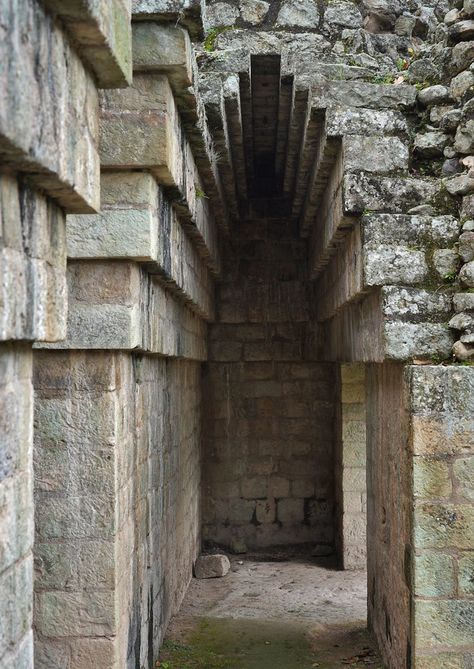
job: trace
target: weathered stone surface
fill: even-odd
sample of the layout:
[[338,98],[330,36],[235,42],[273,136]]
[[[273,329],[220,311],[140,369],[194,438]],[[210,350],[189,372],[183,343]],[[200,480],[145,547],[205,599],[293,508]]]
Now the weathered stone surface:
[[233,26],[239,14],[238,8],[224,2],[216,2],[218,3],[208,4],[206,11],[206,26],[209,28],[227,26]]
[[203,14],[205,14],[205,5],[199,0],[132,0],[132,15],[134,20],[156,20],[159,22],[167,22],[181,25],[186,28],[194,39],[201,39],[203,36]]
[[168,188],[172,196],[173,204],[183,218],[187,219],[203,253],[212,269],[218,273],[220,265],[216,230],[212,211],[202,184],[190,146],[185,137],[170,84],[165,76],[158,74],[137,74],[134,78],[133,87],[119,92],[108,92],[104,94],[102,106],[101,143],[101,161],[106,168],[130,169],[149,168],[160,184]]
[[464,264],[459,273],[459,277],[461,281],[466,287],[470,288],[474,288],[474,260]]
[[[99,207],[97,133],[98,98],[96,89],[92,78],[69,43],[66,35],[38,3],[31,0],[21,0],[20,4],[2,3],[4,25],[8,26],[0,45],[0,60],[7,65],[2,70],[2,89],[8,92],[0,109],[0,152],[3,162],[11,164],[19,170],[34,174],[34,182],[54,198],[69,212],[91,212]],[[31,26],[23,40],[22,31],[25,25]],[[65,83],[59,93],[55,81]],[[116,1],[110,5],[116,7]]]
[[433,252],[433,262],[434,270],[441,279],[446,279],[456,274],[459,266],[459,256],[455,250],[451,249],[438,249]]
[[433,597],[448,597],[455,594],[456,586],[456,581],[454,569],[454,560],[452,556],[436,552],[426,552],[419,556],[415,556],[414,563],[415,594],[418,596]]
[[418,134],[415,138],[414,149],[423,157],[432,158],[443,155],[443,151],[449,141],[449,137],[442,132],[434,131]]
[[276,27],[285,28],[299,27],[306,28],[316,28],[319,20],[319,14],[317,4],[312,0],[284,0],[281,6],[276,23]]
[[325,24],[331,27],[334,26],[339,27],[356,28],[362,26],[362,16],[359,9],[351,2],[347,2],[346,0],[338,0],[329,4],[326,8],[324,14],[324,20]]
[[194,565],[194,574],[196,578],[220,578],[229,572],[230,566],[229,558],[225,555],[200,555]]
[[67,29],[72,35],[79,48],[79,53],[81,57],[93,71],[101,88],[126,86],[131,83],[132,75],[131,40],[131,20],[130,3],[123,0],[118,0],[94,2],[90,0],[79,4],[73,4],[63,0],[43,0],[46,7],[63,21]]
[[265,18],[270,7],[270,3],[263,0],[243,0],[240,4],[240,11],[242,19],[246,22],[256,25],[260,24]]
[[352,135],[344,139],[343,145],[344,157],[344,166],[347,171],[361,171],[380,174],[400,171],[408,169],[408,148],[405,143],[396,137],[390,137],[384,138],[365,136]]
[[450,99],[449,90],[447,87],[440,85],[436,85],[425,88],[418,93],[418,99],[423,105],[427,106],[431,106],[440,104],[444,103]]
[[404,179],[400,178],[382,177],[377,179],[363,174],[346,174],[344,178],[344,205],[347,213],[361,213],[365,210],[378,211],[384,211],[388,209],[395,213],[403,213],[421,202],[429,202],[435,197],[438,190],[438,185],[430,181],[410,178]]

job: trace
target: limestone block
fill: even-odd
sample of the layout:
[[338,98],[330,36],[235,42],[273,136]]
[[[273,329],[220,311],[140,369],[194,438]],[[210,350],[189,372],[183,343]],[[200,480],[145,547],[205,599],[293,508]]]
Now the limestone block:
[[455,478],[455,484],[457,487],[459,494],[466,499],[474,501],[474,457],[469,457],[467,458],[457,459],[453,465],[453,471]]
[[69,264],[68,278],[70,299],[68,318],[68,334],[66,340],[58,344],[35,345],[42,348],[71,349],[141,349],[169,355],[200,358],[205,355],[206,348],[203,338],[205,326],[200,317],[194,313],[172,293],[161,286],[158,280],[149,275],[134,263],[115,261],[76,261]]
[[452,311],[451,299],[449,295],[438,293],[416,288],[389,286],[384,286],[382,290],[382,306],[383,314],[390,320],[398,320],[418,322],[423,321],[446,321]]
[[65,278],[66,262],[65,235],[65,218],[61,210],[48,199],[9,175],[3,175],[0,179],[0,257],[0,340],[18,339],[55,341],[64,337],[67,302]]
[[171,83],[179,87],[187,87],[195,85],[196,67],[192,44],[188,32],[179,27],[168,25],[162,25],[149,21],[140,21],[133,24],[133,66],[135,72],[151,72],[166,73],[170,79]]
[[303,499],[295,499],[289,498],[287,499],[279,499],[277,505],[277,520],[285,525],[289,525],[301,523],[304,518],[304,503]]
[[38,594],[38,629],[44,636],[55,638],[81,636],[105,636],[115,634],[115,612],[113,591],[71,592],[57,592],[51,591]]
[[[2,1],[2,19],[10,27],[0,45],[0,59],[7,66],[2,70],[0,87],[8,93],[0,109],[0,151],[3,161],[13,165],[23,172],[32,173],[33,181],[61,204],[70,213],[84,213],[96,210],[99,205],[98,177],[99,159],[97,148],[98,134],[98,101],[96,88],[92,77],[84,68],[79,56],[72,48],[66,34],[35,0],[20,0],[16,5]],[[23,34],[23,26],[30,26],[25,38]],[[65,86],[58,88],[57,82],[63,82]]]
[[331,28],[336,27],[337,29],[346,28],[354,29],[362,26],[362,16],[360,11],[353,3],[347,2],[344,0],[338,0],[327,5],[324,15],[324,22]]
[[[31,630],[32,620],[32,600],[33,566],[32,555],[24,559],[13,569],[0,574],[0,609],[2,624],[2,635],[0,639],[0,658],[3,667],[3,657],[13,650],[13,655],[22,650],[18,647],[26,642]],[[26,652],[25,648],[22,652]]]
[[420,548],[442,548],[455,547],[461,549],[468,549],[470,545],[474,512],[472,506],[460,504],[424,503],[420,502],[415,508],[414,518],[415,522],[414,529],[415,545]]
[[472,596],[474,593],[474,581],[473,577],[474,571],[474,557],[468,554],[464,556],[461,556],[458,563],[458,574],[460,594],[467,596]]
[[94,73],[100,88],[118,87],[130,85],[132,77],[131,36],[131,18],[130,3],[125,0],[101,0],[97,2],[89,1],[78,3],[72,3],[65,0],[43,0],[49,11],[60,18],[68,31],[72,35],[81,57]]
[[71,641],[71,658],[70,669],[88,669],[95,663],[103,669],[113,669],[117,666],[116,661],[117,652],[115,646],[115,639],[99,638],[78,638]]
[[454,342],[454,338],[446,325],[430,323],[417,323],[387,322],[384,327],[384,333],[387,357],[396,360],[405,360],[417,357],[425,357],[438,356],[444,359],[449,357]]
[[426,601],[419,600],[416,605],[415,626],[415,633],[420,648],[434,648],[446,646],[453,648],[467,646],[472,643],[472,629],[473,621],[472,602],[466,600],[452,599],[454,600]]
[[162,23],[167,22],[174,24],[178,23],[186,28],[193,39],[198,40],[203,37],[203,14],[205,17],[205,4],[200,0],[132,0],[132,15],[134,20],[155,20]]
[[429,132],[420,133],[415,136],[414,148],[417,154],[423,158],[434,158],[442,156],[444,149],[450,141],[449,136],[442,132],[438,131],[431,131]]
[[383,174],[384,173],[400,171],[408,169],[408,146],[397,137],[383,137],[351,135],[348,137],[344,138],[343,144],[344,158],[344,166],[347,171],[360,171]]
[[431,181],[411,178],[405,179],[393,177],[375,177],[362,174],[346,174],[344,178],[344,209],[347,214],[354,214],[361,213],[367,209],[375,212],[390,210],[394,213],[403,213],[423,202],[430,202],[438,193],[439,185]]
[[453,557],[439,552],[427,551],[419,555],[415,555],[414,560],[414,592],[415,596],[436,597],[448,597],[455,594],[456,586],[456,582]]
[[217,578],[226,576],[230,569],[230,562],[226,555],[215,554],[213,555],[203,555],[199,556],[195,563],[194,568],[195,577],[199,579]]
[[70,258],[79,259],[107,258],[132,260],[145,263],[148,271],[162,276],[169,286],[174,288],[182,299],[206,319],[213,318],[213,283],[209,272],[198,252],[182,227],[175,210],[171,208],[162,191],[150,174],[128,172],[102,174],[102,214],[93,216],[69,217],[68,222],[68,253]]
[[416,661],[416,669],[465,669],[464,654],[455,652],[451,653],[440,653],[438,652],[434,655],[425,655],[420,653]]
[[452,492],[452,485],[449,467],[446,462],[416,457],[413,463],[413,488],[414,496],[418,498],[449,498]]
[[253,25],[258,25],[264,21],[270,7],[270,3],[263,0],[242,0],[239,6],[242,20]]
[[197,239],[203,255],[213,270],[219,272],[219,257],[214,220],[191,149],[185,138],[171,88],[167,78],[158,74],[137,74],[134,78],[133,86],[123,91],[105,92],[102,97],[101,160],[104,168],[148,168],[161,184],[166,187],[175,207],[180,215],[189,221],[190,231]]
[[364,272],[365,282],[367,286],[373,286],[393,283],[398,284],[416,285],[421,283],[426,279],[428,272],[424,251],[410,250],[405,247],[394,247],[388,247],[368,248],[364,250]]
[[238,8],[224,2],[217,2],[207,6],[206,11],[206,21],[205,21],[207,29],[211,29],[214,27],[233,26],[240,13],[239,12]]
[[355,81],[331,81],[324,84],[317,84],[312,87],[312,105],[321,108],[337,105],[339,107],[364,107],[372,110],[395,109],[405,109],[413,107],[416,101],[417,91],[415,87],[403,84],[398,86],[374,84]]
[[278,14],[275,26],[278,28],[317,28],[319,20],[319,14],[317,5],[311,0],[295,0],[291,1],[285,0],[282,5]]
[[418,99],[423,105],[428,106],[438,105],[444,103],[449,100],[449,90],[445,86],[439,85],[435,85],[422,89],[418,94]]
[[259,499],[256,503],[256,507],[255,516],[258,523],[265,524],[271,524],[275,522],[276,512],[276,504],[274,499]]
[[401,112],[382,109],[367,109],[356,107],[352,108],[340,107],[333,107],[327,110],[326,129],[328,136],[332,136],[336,137],[350,135],[354,134],[361,135],[365,133],[368,135],[391,135],[396,134],[405,135],[407,132],[407,122],[405,117]]
[[31,669],[34,660],[33,655],[33,635],[31,631],[22,639],[20,644],[13,648],[0,658],[2,662],[2,666],[6,669]]
[[439,216],[432,216],[414,215],[410,216],[397,214],[365,214],[363,220],[364,242],[376,245],[395,245],[418,246],[422,247],[425,240],[430,244],[440,247],[450,243],[456,243],[459,233],[459,221],[452,216],[447,215]]

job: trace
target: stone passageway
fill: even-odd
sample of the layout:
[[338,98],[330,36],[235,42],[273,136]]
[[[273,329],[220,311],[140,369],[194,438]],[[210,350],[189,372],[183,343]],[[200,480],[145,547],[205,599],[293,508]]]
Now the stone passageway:
[[[474,381],[474,1],[467,0],[0,0],[0,397],[0,669],[363,669],[473,669]],[[197,581],[198,565],[216,551],[232,556],[225,578]]]
[[382,666],[366,627],[366,575],[364,571],[345,572],[334,569],[330,558],[313,558],[307,555],[292,556],[265,554],[231,558],[231,571],[222,579],[193,580],[178,615],[172,620],[157,667],[169,669],[220,669],[226,667],[237,669],[339,669],[346,666],[358,669],[369,666],[377,669]]

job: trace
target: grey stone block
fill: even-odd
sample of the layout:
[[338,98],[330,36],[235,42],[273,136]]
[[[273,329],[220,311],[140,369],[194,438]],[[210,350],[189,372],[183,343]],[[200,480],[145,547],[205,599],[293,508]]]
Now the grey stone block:
[[228,558],[224,555],[214,554],[216,555],[203,555],[199,556],[195,563],[194,568],[195,577],[199,579],[216,578],[223,577],[230,571],[230,563]]

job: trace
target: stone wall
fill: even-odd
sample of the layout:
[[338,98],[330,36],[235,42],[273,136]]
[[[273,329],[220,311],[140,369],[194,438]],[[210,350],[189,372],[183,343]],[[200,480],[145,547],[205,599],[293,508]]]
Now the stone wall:
[[[472,179],[473,1],[384,0],[290,1],[233,0],[207,3],[206,36],[202,45],[204,9],[199,1],[122,0],[70,3],[63,0],[0,0],[0,78],[4,94],[0,111],[0,667],[33,667],[33,509],[36,513],[36,666],[74,668],[151,666],[168,620],[182,599],[199,546],[201,419],[204,430],[204,539],[240,550],[282,543],[313,543],[319,554],[338,549],[348,567],[363,560],[363,405],[361,368],[343,366],[341,380],[337,363],[367,363],[368,508],[370,620],[390,668],[467,669],[472,661],[471,539],[472,501],[470,404],[473,392],[470,367],[449,364],[452,349],[461,363],[472,357]],[[35,372],[36,406],[33,425],[32,368]],[[199,373],[210,347],[203,381]]]
[[287,220],[270,213],[283,205],[271,202],[260,204],[264,213],[255,212],[240,223],[232,242],[224,254],[223,276],[217,291],[217,319],[210,329],[210,349],[203,390],[207,399],[204,420],[204,490],[203,533],[206,540],[233,548],[245,545],[251,548],[283,544],[311,543],[324,545],[330,551],[334,540],[333,506],[334,502],[333,454],[336,369],[332,364],[318,363],[318,337],[310,321],[311,293],[305,266],[305,243],[298,239]]
[[340,372],[340,402],[337,413],[337,428],[338,432],[335,442],[336,522],[336,544],[338,556],[343,569],[366,569],[367,552],[366,537],[367,515],[366,516],[367,502],[366,464],[367,459],[366,438],[366,413],[365,368],[359,364],[342,364]]
[[[2,608],[0,616],[0,666],[32,668],[33,664],[32,634],[33,588],[32,550],[33,540],[33,477],[32,444],[33,430],[32,359],[31,344],[36,341],[56,342],[65,336],[67,314],[65,213],[94,211],[99,204],[98,107],[97,82],[111,87],[127,85],[131,75],[130,8],[122,1],[82,3],[73,10],[60,1],[40,3],[29,0],[14,3],[2,0],[0,10],[2,18],[0,46],[2,98],[0,104],[0,380],[0,518],[0,584]],[[93,68],[86,52],[94,61]]]
[[193,362],[166,360],[108,352],[44,352],[35,354],[35,501],[36,505],[35,578],[36,599],[35,614],[35,667],[87,668],[100,661],[101,668],[152,666],[170,616],[177,611],[192,573],[192,565],[199,549],[200,481],[200,410],[199,365]]
[[386,664],[393,669],[407,669],[412,666],[411,604],[409,575],[411,554],[411,505],[409,439],[409,417],[407,406],[404,370],[403,365],[386,363],[382,365],[370,365],[366,366],[367,398],[367,558],[369,594],[368,601],[369,626],[373,629]]
[[446,667],[469,667],[474,656],[472,635],[474,606],[472,538],[474,523],[473,469],[474,457],[474,434],[473,377],[471,368],[460,366],[442,367],[429,366],[425,367],[410,367],[407,371],[407,385],[410,389],[411,437],[410,446],[413,505],[412,535],[413,549],[411,574],[414,653],[417,669],[440,669]]

